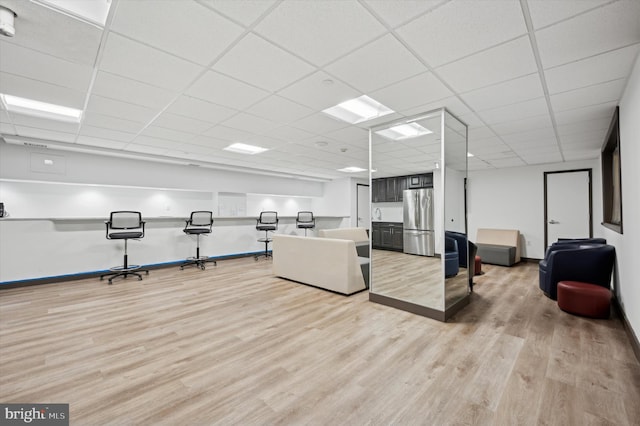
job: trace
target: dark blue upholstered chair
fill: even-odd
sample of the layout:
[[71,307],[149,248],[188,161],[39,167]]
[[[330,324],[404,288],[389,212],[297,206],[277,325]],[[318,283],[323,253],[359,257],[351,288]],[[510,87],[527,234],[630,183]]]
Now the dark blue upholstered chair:
[[464,268],[468,268],[469,280],[469,287],[472,292],[473,289],[473,278],[475,274],[475,257],[477,253],[477,246],[472,242],[468,240],[466,234],[452,231],[445,231],[445,237],[452,238],[456,241],[458,252],[458,266]]
[[576,281],[590,283],[609,288],[615,257],[615,247],[610,245],[589,243],[565,243],[561,244],[554,244],[548,248],[545,258],[539,262],[539,285],[544,294],[553,300],[557,300],[557,282],[562,281]]
[[445,263],[445,277],[451,277],[457,275],[459,271],[459,256],[457,243],[455,239],[449,237],[445,237],[444,251]]

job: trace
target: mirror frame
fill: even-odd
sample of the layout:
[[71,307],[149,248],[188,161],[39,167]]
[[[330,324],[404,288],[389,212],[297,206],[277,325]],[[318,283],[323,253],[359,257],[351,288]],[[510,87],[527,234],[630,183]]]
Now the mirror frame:
[[[439,236],[442,247],[444,247],[446,194],[444,190],[446,181],[445,134],[446,118],[447,114],[465,127],[465,159],[468,151],[468,125],[445,108],[439,108],[426,112],[376,125],[369,128],[369,184],[370,192],[373,187],[372,183],[374,166],[373,161],[373,132],[425,116],[440,114],[441,137],[440,146],[440,180],[441,190],[437,201],[442,207],[442,213],[439,218],[436,214],[436,220],[441,220]],[[448,307],[444,301],[442,310],[437,309],[375,292],[375,282],[373,254],[373,245],[370,237],[370,245],[371,261],[369,267],[369,274],[371,281],[369,289],[369,297],[370,301],[434,319],[444,322],[465,306],[469,304],[471,292],[468,288],[466,294]],[[463,199],[464,219],[464,225],[468,246],[467,207],[466,203]],[[465,161],[463,194],[466,199],[466,185],[468,173],[468,160]],[[446,300],[444,268],[444,256],[441,257],[443,296]],[[468,281],[469,267],[467,267],[466,276]],[[372,229],[372,217],[368,229]]]

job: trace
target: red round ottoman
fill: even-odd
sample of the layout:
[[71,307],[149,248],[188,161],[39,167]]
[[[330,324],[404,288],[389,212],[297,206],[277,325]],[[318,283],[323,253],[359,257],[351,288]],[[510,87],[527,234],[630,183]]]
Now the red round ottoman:
[[557,303],[561,310],[570,313],[593,318],[609,318],[611,293],[609,289],[598,285],[575,281],[560,281],[557,286]]
[[482,274],[481,267],[482,263],[481,262],[481,257],[476,255],[475,257],[474,268],[475,269],[474,272],[475,275],[480,275]]

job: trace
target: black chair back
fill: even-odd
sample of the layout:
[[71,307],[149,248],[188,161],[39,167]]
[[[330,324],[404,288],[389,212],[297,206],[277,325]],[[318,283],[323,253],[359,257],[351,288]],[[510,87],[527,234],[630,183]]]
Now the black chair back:
[[197,227],[211,227],[213,223],[213,217],[211,211],[193,211],[190,216],[189,225]]

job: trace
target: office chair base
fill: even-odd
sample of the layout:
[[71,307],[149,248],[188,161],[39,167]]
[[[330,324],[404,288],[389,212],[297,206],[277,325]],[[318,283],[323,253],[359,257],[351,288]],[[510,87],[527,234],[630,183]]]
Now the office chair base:
[[256,262],[260,257],[265,257],[265,259],[271,258],[273,257],[272,252],[267,251],[267,252],[259,254],[254,255],[254,258]]
[[201,270],[205,270],[205,265],[208,261],[214,264],[214,266],[217,266],[217,261],[208,257],[189,257],[180,267],[181,271],[182,270],[187,266],[195,266],[200,268]]
[[126,278],[130,275],[137,276],[138,280],[142,280],[141,272],[145,272],[147,276],[149,274],[149,270],[144,269],[140,269],[140,265],[131,265],[125,268],[121,266],[115,267],[110,268],[110,273],[103,274],[99,277],[102,281],[104,277],[111,276],[108,280],[111,286],[113,279],[120,277]]
[[268,258],[272,257],[272,253],[268,249],[268,244],[273,240],[269,238],[262,238],[257,240],[259,241],[257,242],[264,242],[265,244],[265,249],[263,253],[254,255],[254,259],[257,261],[260,257],[265,256],[263,257]]

